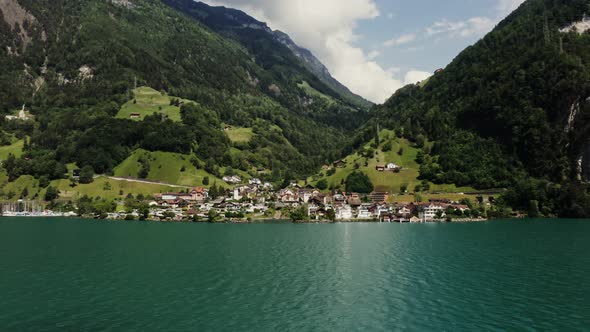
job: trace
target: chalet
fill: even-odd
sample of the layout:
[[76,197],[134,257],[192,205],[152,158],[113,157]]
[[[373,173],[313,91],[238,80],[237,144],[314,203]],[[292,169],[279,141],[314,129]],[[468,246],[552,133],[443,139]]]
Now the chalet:
[[338,160],[334,162],[333,165],[334,168],[342,168],[346,167],[347,163],[345,160]]
[[73,177],[75,180],[79,180],[81,172],[81,170],[79,169],[75,169],[72,171]]
[[410,223],[420,223],[421,221],[421,219],[415,216],[414,216],[410,218]]
[[394,163],[387,163],[389,164],[385,165],[386,170],[389,171],[393,172],[402,168],[400,167]]
[[252,185],[262,185],[262,181],[259,179],[257,178],[253,178],[249,180],[249,184]]
[[195,187],[197,188],[193,188],[190,192],[191,198],[192,201],[201,202],[205,201],[208,197],[208,193],[204,188],[200,187]]
[[364,204],[359,207],[357,215],[357,219],[364,220],[368,220],[373,218],[373,215],[371,211],[370,212],[370,207]]
[[354,207],[358,207],[362,205],[362,201],[360,195],[357,193],[351,193],[347,198],[347,203],[352,206]]
[[134,113],[136,112],[130,114],[130,119],[138,119],[142,116],[141,115],[140,113]]
[[313,191],[312,191],[308,189],[302,189],[304,190],[299,190],[298,194],[299,196],[303,201],[303,203],[308,203],[309,201],[313,196]]
[[324,171],[327,171],[331,169],[333,167],[331,166],[326,164],[322,166],[322,170]]
[[433,221],[436,219],[438,214],[441,217],[445,217],[446,213],[445,212],[445,208],[443,205],[439,204],[429,204],[423,207],[423,211],[419,213],[419,217],[424,221]]
[[226,176],[222,178],[226,183],[237,184],[241,183],[242,181],[242,180],[239,176],[235,175],[233,176]]
[[380,172],[384,172],[386,168],[386,166],[381,164],[379,164],[376,166],[376,170]]
[[345,205],[338,207],[336,210],[336,219],[343,220],[350,220],[353,218],[353,214],[351,206],[347,205]]
[[178,198],[179,194],[177,193],[173,193],[169,192],[171,193],[164,193],[161,195],[161,199],[164,201],[168,201],[175,200]]
[[438,74],[443,72],[445,70],[442,68],[438,68],[440,69],[435,70],[434,74]]

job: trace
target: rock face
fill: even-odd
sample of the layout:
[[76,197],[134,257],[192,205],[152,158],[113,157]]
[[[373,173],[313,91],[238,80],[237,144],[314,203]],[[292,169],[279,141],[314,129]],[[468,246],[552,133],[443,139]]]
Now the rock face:
[[0,7],[3,19],[12,29],[17,31],[23,43],[23,49],[31,42],[32,38],[29,31],[30,25],[37,23],[37,19],[25,9],[15,0],[0,0]]
[[315,74],[326,84],[336,91],[345,98],[346,98],[352,101],[355,100],[364,106],[369,106],[372,104],[350,91],[347,87],[334,78],[324,64],[310,51],[297,45],[286,33],[277,30],[273,32],[273,34],[277,40],[290,49],[296,57],[298,57],[309,70]]
[[580,33],[578,34],[582,34],[590,30],[590,17],[584,15],[583,19],[581,21],[575,22],[559,30],[563,33],[568,33],[574,31]]

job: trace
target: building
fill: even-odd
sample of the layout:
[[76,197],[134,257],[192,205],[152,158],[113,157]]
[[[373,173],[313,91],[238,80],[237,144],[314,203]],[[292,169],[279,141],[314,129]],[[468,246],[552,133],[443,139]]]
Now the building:
[[19,120],[26,121],[31,120],[32,116],[28,115],[25,109],[25,105],[24,104],[22,108],[18,113],[18,115],[9,115],[5,116],[5,119],[8,120]]
[[242,180],[239,176],[235,175],[233,176],[226,176],[222,178],[224,182],[232,184],[238,184],[242,182]]
[[358,209],[357,218],[357,219],[364,220],[366,220],[373,219],[373,215],[370,210],[368,206],[364,205],[363,205]]
[[384,172],[386,168],[386,166],[381,164],[377,164],[379,165],[376,165],[376,170],[380,172]]
[[387,171],[391,171],[393,172],[400,169],[401,167],[400,168],[397,164],[393,163],[388,163],[385,167]]
[[346,167],[347,163],[345,160],[338,160],[333,163],[334,168],[342,168]]
[[445,213],[445,209],[442,205],[434,204],[429,204],[423,208],[423,211],[419,213],[419,216],[421,220],[426,221],[433,221],[436,219],[441,219],[436,215],[441,215],[439,216],[443,218],[447,215]]
[[130,116],[131,119],[139,119],[141,116],[141,114],[139,113],[131,113]]
[[200,202],[205,201],[208,197],[208,193],[205,189],[201,187],[196,187],[198,188],[193,188],[190,193],[191,197],[192,200],[195,201]]
[[351,206],[347,205],[342,205],[336,209],[336,219],[341,220],[349,220],[353,219],[353,212]]
[[387,201],[389,197],[389,193],[387,192],[372,192],[369,197],[372,203],[380,203],[385,202]]

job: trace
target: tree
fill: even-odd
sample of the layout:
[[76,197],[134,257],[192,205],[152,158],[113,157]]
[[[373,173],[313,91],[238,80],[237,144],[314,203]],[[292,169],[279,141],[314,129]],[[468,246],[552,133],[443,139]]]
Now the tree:
[[202,181],[202,183],[204,186],[208,186],[210,182],[209,176],[205,176]]
[[369,177],[364,173],[355,171],[347,177],[345,182],[346,190],[350,192],[366,193],[370,193],[374,190],[374,186],[371,181]]
[[383,145],[382,150],[383,152],[387,152],[392,150],[393,146],[392,147],[392,143],[393,142],[389,141]]
[[44,198],[45,201],[52,201],[58,198],[60,193],[60,191],[56,188],[52,186],[48,186],[46,190],[46,192]]
[[82,184],[89,184],[93,182],[94,180],[94,170],[92,166],[88,165],[86,165],[81,169],[80,173],[79,182]]
[[208,212],[208,220],[210,223],[214,223],[218,221],[219,217],[218,213],[215,210],[211,209]]
[[295,209],[290,212],[290,217],[291,221],[295,223],[304,221],[308,219],[307,210],[303,205],[302,207]]
[[336,218],[336,214],[334,209],[331,208],[326,211],[326,216],[329,221],[334,222],[335,222]]
[[150,211],[148,207],[143,207],[140,211],[140,220],[146,220],[150,217],[149,216]]
[[316,187],[320,190],[326,190],[328,187],[328,183],[326,179],[321,179],[321,180],[317,182]]
[[44,175],[39,178],[39,187],[41,188],[45,188],[49,186],[50,182],[49,177],[45,175]]
[[212,199],[216,199],[220,194],[218,190],[218,188],[215,183],[214,183],[212,187],[210,188],[209,195]]
[[409,185],[406,183],[404,183],[400,185],[400,193],[405,194],[407,192],[408,188]]

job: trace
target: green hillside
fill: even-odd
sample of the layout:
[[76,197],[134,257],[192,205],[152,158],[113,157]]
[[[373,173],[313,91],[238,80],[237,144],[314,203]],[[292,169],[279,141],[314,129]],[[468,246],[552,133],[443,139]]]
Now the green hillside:
[[[86,195],[90,197],[99,197],[109,199],[115,199],[124,198],[129,194],[136,195],[140,194],[147,196],[162,192],[177,191],[180,189],[157,184],[143,183],[115,180],[104,177],[99,177],[89,184],[78,184],[72,188],[70,181],[65,179],[52,181],[50,185],[56,188],[60,191],[60,199],[70,199],[74,200]],[[3,171],[0,175],[0,191],[1,199],[6,200],[16,200],[22,198],[37,200],[41,200],[45,197],[46,188],[41,188],[38,180],[31,176],[23,176],[12,182],[8,182],[6,174]],[[27,195],[22,196],[23,191],[27,192]]]
[[411,141],[429,140],[435,142],[427,151],[420,172],[421,176],[437,184],[452,183],[471,186],[482,189],[500,187],[511,188],[501,202],[519,210],[527,210],[533,206],[545,215],[590,216],[590,198],[587,182],[590,178],[590,34],[563,29],[582,20],[590,5],[588,0],[557,1],[545,0],[528,0],[496,27],[492,32],[457,56],[445,69],[432,77],[423,85],[409,85],[398,91],[372,114],[373,118],[359,134],[359,141],[366,141],[377,124],[401,133]]
[[[117,113],[116,118],[123,119],[130,119],[138,121],[143,120],[148,115],[152,115],[153,113],[162,114],[164,117],[176,122],[181,122],[180,110],[180,106],[170,104],[172,100],[179,100],[183,102],[191,102],[189,101],[169,96],[165,93],[159,92],[149,87],[139,87],[133,91],[133,99],[125,103]],[[134,113],[138,113],[140,117],[130,117]]]
[[253,138],[254,134],[253,129],[251,128],[231,127],[225,130],[226,134],[233,143],[248,143]]
[[[164,183],[188,186],[202,186],[204,177],[209,177],[211,186],[216,180],[220,185],[223,181],[202,169],[198,169],[194,166],[195,160],[191,160],[191,156],[176,153],[158,152],[150,152],[141,149],[133,152],[131,156],[124,161],[113,170],[116,177],[125,177],[140,178],[144,165],[147,165],[147,172],[143,175],[146,180],[163,182]],[[200,163],[200,161],[195,162]]]
[[11,145],[1,146],[0,149],[0,160],[5,160],[7,159],[9,154],[12,154],[19,158],[23,153],[24,140],[15,140]]
[[[420,149],[406,139],[396,137],[393,131],[383,129],[380,133],[380,144],[378,148],[374,148],[374,140],[368,143],[358,152],[350,155],[345,158],[346,162],[346,167],[342,168],[336,168],[334,174],[330,175],[325,171],[308,179],[311,183],[315,184],[323,179],[327,181],[329,188],[345,190],[343,183],[348,176],[355,171],[360,171],[368,175],[375,187],[375,191],[380,191],[392,193],[400,193],[400,189],[402,185],[407,186],[409,192],[414,192],[415,187],[421,184],[422,180],[418,179],[420,172],[420,166],[415,160]],[[437,185],[430,183],[430,192],[458,193],[465,192],[473,192],[475,189],[468,187],[457,187],[454,185],[447,185],[441,184]],[[376,165],[383,165],[389,163],[394,163],[402,168],[399,173],[389,172],[381,172],[376,169]],[[385,145],[391,145],[391,149],[385,152],[383,151]],[[368,156],[367,151],[372,151],[373,157]]]
[[[0,148],[0,157],[12,151],[16,158],[5,165],[10,181],[29,174],[37,179],[46,176],[53,180],[63,179],[66,164],[74,163],[80,167],[90,166],[98,174],[111,174],[138,149],[186,155],[188,160],[199,160],[202,168],[219,177],[228,169],[245,173],[265,169],[265,181],[280,182],[286,177],[303,177],[314,173],[322,163],[342,155],[351,139],[350,131],[359,127],[367,117],[367,111],[358,110],[306,68],[288,48],[258,29],[242,27],[239,39],[217,32],[204,25],[189,9],[174,8],[160,1],[136,0],[132,2],[90,0],[74,1],[26,1],[6,0],[9,5],[30,15],[27,21],[17,22],[18,29],[9,29],[6,24],[0,24],[0,49],[20,50],[14,54],[0,53],[0,114],[9,114],[24,104],[35,118],[29,121],[0,123],[0,129],[10,135],[30,138],[30,143],[21,154],[18,146]],[[197,185],[205,175],[202,171],[190,170],[183,174],[159,174],[157,170],[151,170],[152,178]],[[329,97],[330,102],[321,97],[312,103],[303,103],[314,90]],[[307,82],[310,89],[300,89],[299,82]],[[224,134],[222,124],[235,128]],[[161,166],[177,163],[173,160]]]

